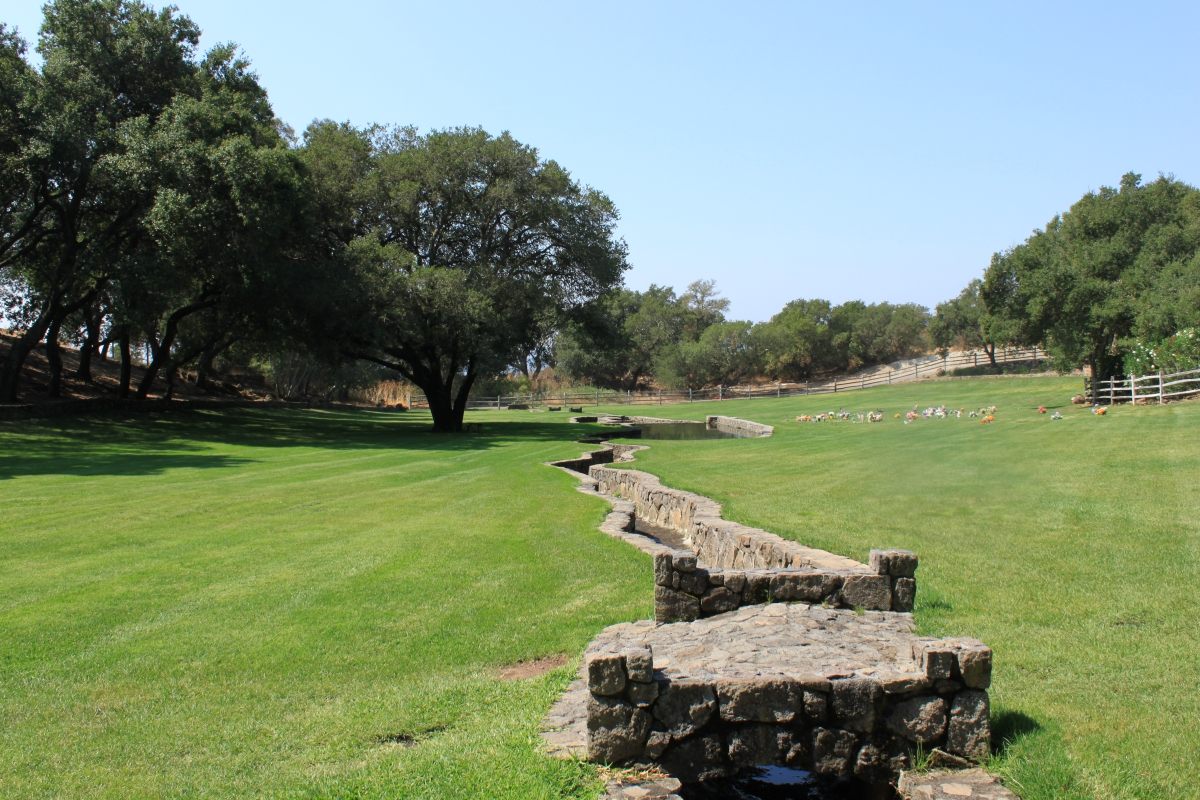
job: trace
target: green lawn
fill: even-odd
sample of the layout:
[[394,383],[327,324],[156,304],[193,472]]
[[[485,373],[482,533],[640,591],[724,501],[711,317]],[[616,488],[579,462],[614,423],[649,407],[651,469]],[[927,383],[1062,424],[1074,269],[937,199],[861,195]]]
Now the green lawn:
[[[772,439],[658,443],[639,455],[638,467],[656,473],[669,485],[709,495],[723,503],[727,517],[864,561],[871,546],[909,547],[919,554],[917,621],[923,633],[975,636],[996,650],[992,714],[1004,745],[994,765],[1027,798],[1200,798],[1200,490],[1200,402],[1134,408],[1116,407],[1102,418],[1067,403],[1080,387],[1079,379],[984,379],[939,381],[794,400],[747,400],[638,410],[651,415],[700,418],[708,412],[740,416],[777,426]],[[997,405],[995,424],[966,419],[920,420],[907,426],[892,417],[897,412],[941,404],[968,408]],[[795,415],[840,409],[888,411],[883,424],[796,423]],[[1035,412],[1040,404],[1065,414],[1060,422]]]
[[[427,434],[427,415],[306,411],[241,411],[0,426],[0,798],[190,797],[553,798],[594,796],[599,783],[591,767],[544,758],[537,750],[537,722],[569,679],[584,646],[604,625],[650,615],[652,571],[647,557],[595,530],[608,506],[574,491],[576,480],[540,462],[579,454],[566,425],[513,412],[484,418],[484,432],[456,438]],[[501,682],[495,673],[506,664],[563,652],[575,662],[539,679]]]
[[[305,411],[237,411],[0,425],[0,798],[160,797],[593,798],[600,783],[592,767],[546,759],[537,751],[537,722],[571,675],[584,644],[605,625],[651,614],[649,559],[595,531],[608,506],[574,491],[574,479],[540,462],[579,454],[564,414],[481,412],[482,432],[450,437],[428,434],[426,415]],[[777,425],[773,439],[654,443],[636,465],[724,502],[729,517],[862,559],[871,546],[909,546],[921,555],[917,618],[923,632],[979,636],[995,648],[994,716],[1005,744],[995,764],[1031,798],[1200,798],[1200,629],[1193,606],[1200,597],[1200,403],[1115,410],[1102,419],[1065,405],[1078,380],[1014,378],[932,382],[812,398],[754,400],[637,409],[655,415],[698,418],[717,411]],[[942,402],[955,406],[998,405],[997,421],[929,420],[903,426],[892,413]],[[795,414],[844,407],[850,410],[884,409],[889,418],[877,425],[794,423]],[[503,665],[558,653],[575,661],[540,678],[499,681]],[[1062,422],[1034,413],[1038,404],[1063,408]]]

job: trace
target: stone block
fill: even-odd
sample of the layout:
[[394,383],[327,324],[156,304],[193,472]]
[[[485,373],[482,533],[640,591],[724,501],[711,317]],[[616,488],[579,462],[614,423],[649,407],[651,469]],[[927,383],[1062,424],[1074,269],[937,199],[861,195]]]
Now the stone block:
[[886,783],[892,777],[886,756],[881,747],[868,741],[859,749],[853,765],[854,776],[867,783],[880,784]]
[[957,655],[953,647],[942,642],[933,640],[921,640],[913,643],[913,652],[919,667],[930,681],[947,680],[954,678],[957,670]]
[[743,590],[746,584],[745,572],[737,571],[739,572],[726,572],[724,579],[724,586],[732,592],[739,593]]
[[804,691],[803,696],[803,705],[805,717],[810,720],[816,722],[823,722],[827,720],[829,715],[829,704],[828,697],[825,693],[816,691]]
[[675,571],[688,573],[693,572],[697,569],[697,559],[695,555],[685,553],[677,551],[672,554],[672,566]]
[[725,776],[729,771],[720,737],[714,734],[672,743],[660,760],[664,770],[674,777],[684,782],[705,781]]
[[892,610],[900,612],[910,612],[914,609],[916,590],[916,581],[912,578],[896,578],[893,584],[892,595]]
[[843,603],[849,607],[877,610],[887,610],[891,608],[892,593],[891,580],[886,576],[861,574],[846,576],[842,584],[841,593]]
[[943,698],[936,696],[922,696],[907,700],[896,705],[889,714],[886,723],[891,731],[908,740],[921,745],[928,745],[945,737],[948,717],[948,705]]
[[990,754],[990,733],[989,700],[986,692],[970,689],[958,693],[951,704],[947,740],[947,751],[980,762],[984,761]]
[[758,765],[779,763],[792,744],[790,734],[776,726],[764,724],[738,725],[728,732],[727,736],[729,760],[736,766],[745,767]]
[[645,646],[643,647],[631,647],[621,652],[625,662],[626,675],[629,681],[640,683],[650,683],[653,679],[653,659],[651,647]]
[[784,764],[799,769],[810,769],[812,765],[812,742],[810,736],[798,734],[793,736],[791,744],[784,755]]
[[709,584],[706,571],[702,570],[691,572],[676,572],[673,580],[674,588],[692,595],[699,597],[705,594],[709,588]]
[[927,679],[923,673],[893,673],[880,676],[879,681],[885,694],[894,695],[902,695],[927,690],[932,686],[932,682]]
[[700,610],[699,601],[697,597],[662,586],[655,586],[655,621],[660,623],[684,621],[693,621],[699,618]]
[[674,571],[672,567],[672,555],[669,553],[663,553],[659,552],[654,557],[654,573],[656,586],[671,586],[672,578]]
[[837,777],[847,777],[850,773],[858,742],[857,737],[851,732],[839,729],[817,728],[813,732],[812,757],[813,771],[819,774]]
[[647,758],[654,760],[658,759],[666,749],[671,741],[671,735],[662,731],[652,731],[648,737],[644,752]]
[[648,712],[614,698],[592,696],[588,699],[587,726],[587,750],[589,760],[604,763],[616,763],[639,756],[643,753],[653,720]]
[[756,570],[746,572],[746,586],[743,591],[743,600],[748,604],[766,603],[770,600],[771,574]]
[[700,600],[700,610],[706,614],[724,613],[738,608],[740,603],[740,596],[723,586],[716,586],[708,591]]
[[624,657],[618,654],[594,654],[588,657],[586,666],[588,687],[591,694],[599,696],[614,696],[623,692],[626,682]]
[[973,641],[963,642],[957,653],[958,666],[963,683],[968,687],[976,689],[987,689],[990,685],[992,666],[992,650],[981,642]]
[[803,705],[803,690],[793,682],[781,680],[760,679],[756,680],[721,682],[716,687],[720,718],[728,722],[757,722],[788,723],[794,721]]
[[648,707],[653,704],[659,694],[659,688],[657,683],[635,683],[631,682],[627,684],[625,694],[631,702],[643,708]]
[[874,729],[878,707],[882,698],[882,689],[877,681],[867,678],[850,678],[832,681],[832,711],[835,722],[840,726],[848,730],[869,732]]
[[705,683],[693,681],[672,681],[659,685],[659,697],[653,708],[653,715],[663,729],[676,738],[689,736],[695,733],[712,719],[717,709],[717,699],[712,687]]
[[900,578],[913,578],[918,565],[917,556],[912,551],[900,549],[881,550],[876,548],[870,552],[869,567],[877,574]]
[[836,574],[812,572],[784,572],[772,576],[771,591],[772,599],[779,601],[794,601],[821,602],[835,594],[841,583],[841,577]]

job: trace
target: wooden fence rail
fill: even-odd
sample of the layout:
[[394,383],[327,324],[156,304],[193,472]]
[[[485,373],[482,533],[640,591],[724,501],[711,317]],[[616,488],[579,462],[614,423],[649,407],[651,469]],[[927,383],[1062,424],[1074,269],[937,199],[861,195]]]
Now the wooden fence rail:
[[[475,409],[502,408],[516,405],[569,407],[608,405],[658,405],[670,403],[767,397],[786,397],[843,392],[907,382],[946,373],[952,370],[987,365],[991,362],[984,351],[968,351],[941,356],[933,355],[853,374],[814,382],[786,383],[752,387],[717,387],[701,389],[666,391],[662,390],[642,391],[598,390],[549,393],[519,394],[472,398],[468,406]],[[1045,360],[1047,354],[1036,348],[998,349],[995,354],[997,364]],[[412,407],[427,407],[427,401],[419,390],[412,395]]]
[[1200,368],[1169,374],[1161,373],[1139,376],[1115,377],[1104,380],[1085,379],[1085,394],[1091,402],[1105,404],[1151,402],[1163,403],[1171,399],[1179,399],[1200,394]]

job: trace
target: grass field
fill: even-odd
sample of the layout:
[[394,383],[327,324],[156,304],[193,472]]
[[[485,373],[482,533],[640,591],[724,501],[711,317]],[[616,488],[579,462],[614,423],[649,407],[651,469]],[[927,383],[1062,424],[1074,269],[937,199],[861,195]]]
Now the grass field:
[[[573,479],[540,463],[580,452],[563,415],[492,411],[471,416],[483,431],[456,437],[428,435],[424,415],[309,411],[238,411],[0,425],[0,797],[148,797],[585,798],[600,786],[593,768],[540,756],[536,727],[593,634],[608,623],[650,615],[649,559],[594,530],[608,506],[573,491]],[[862,559],[871,546],[909,546],[921,555],[917,617],[923,632],[978,636],[996,649],[994,716],[1005,743],[994,764],[1032,798],[1200,798],[1195,764],[1200,762],[1200,630],[1193,607],[1200,594],[1199,403],[1115,410],[1101,419],[1063,405],[1079,383],[1069,379],[1012,378],[931,382],[815,398],[742,401],[637,410],[684,419],[718,411],[777,425],[772,439],[655,443],[637,462],[672,485],[717,497],[732,518]],[[891,413],[943,402],[956,407],[999,406],[996,423],[930,419],[903,426]],[[889,419],[876,425],[794,423],[795,414],[844,406],[852,410],[884,409]],[[499,680],[503,665],[559,653],[576,660],[539,678]],[[1067,419],[1055,422],[1033,412],[1038,404],[1061,408]]]
[[[871,546],[908,547],[920,555],[916,617],[922,633],[980,637],[996,650],[992,714],[1004,745],[994,764],[1026,798],[1200,798],[1200,491],[1200,402],[1112,410],[1102,418],[1066,402],[1079,388],[1078,379],[980,379],[931,382],[794,400],[746,400],[721,403],[718,412],[776,425],[775,437],[755,440],[657,443],[639,455],[637,467],[659,474],[668,485],[709,495],[724,504],[725,516],[865,561]],[[996,422],[988,426],[968,419],[896,421],[893,413],[940,404],[968,409],[997,405]],[[796,414],[844,409],[887,411],[885,423],[796,423]],[[713,404],[641,409],[645,414],[700,419]],[[1060,422],[1035,412],[1040,404],[1065,414]]]
[[190,797],[551,798],[595,796],[594,769],[544,758],[537,751],[537,723],[573,671],[571,664],[539,679],[502,682],[497,669],[513,662],[562,653],[574,659],[603,625],[650,615],[651,572],[648,558],[596,531],[608,506],[574,491],[576,480],[540,462],[579,454],[565,426],[508,413],[481,434],[450,438],[426,433],[429,418],[416,414],[240,411],[0,426],[0,798]]

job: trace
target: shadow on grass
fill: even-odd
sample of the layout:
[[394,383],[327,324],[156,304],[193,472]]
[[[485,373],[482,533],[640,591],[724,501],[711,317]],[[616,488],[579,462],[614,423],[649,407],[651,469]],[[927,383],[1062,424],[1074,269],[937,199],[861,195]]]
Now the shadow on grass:
[[265,409],[235,409],[216,411],[173,411],[168,413],[85,417],[0,424],[0,480],[26,475],[150,475],[177,468],[223,468],[253,462],[253,458],[210,451],[214,445],[256,448],[314,447],[335,450],[389,449],[418,452],[484,450],[528,441],[571,441],[591,432],[592,426],[524,420],[473,422],[469,431],[454,434],[434,433],[423,416],[369,410]]
[[1042,727],[1037,721],[1022,712],[1005,710],[997,712],[991,719],[992,737],[992,749],[994,754],[1001,756],[1013,745],[1025,737],[1040,731]]

